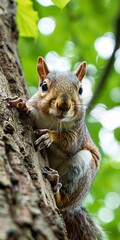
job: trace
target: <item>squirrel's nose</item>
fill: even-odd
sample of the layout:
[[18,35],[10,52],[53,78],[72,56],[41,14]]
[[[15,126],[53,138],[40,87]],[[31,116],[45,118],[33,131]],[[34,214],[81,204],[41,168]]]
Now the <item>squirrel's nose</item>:
[[64,97],[57,99],[56,105],[58,110],[63,111],[68,111],[70,109],[71,105],[71,101],[65,97]]

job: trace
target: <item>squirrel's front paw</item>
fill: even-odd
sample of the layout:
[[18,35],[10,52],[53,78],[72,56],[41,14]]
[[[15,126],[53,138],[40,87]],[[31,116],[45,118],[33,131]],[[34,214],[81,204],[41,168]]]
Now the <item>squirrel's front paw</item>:
[[51,136],[51,131],[47,129],[39,129],[34,132],[37,136],[41,136],[35,141],[35,147],[36,151],[40,150],[39,151],[45,148],[48,148],[52,143],[53,142]]
[[6,101],[8,106],[13,107],[17,107],[15,108],[20,109],[26,111],[28,110],[28,108],[25,101],[21,98],[20,98],[17,96],[14,97],[12,98],[13,97],[9,98],[5,98],[4,101]]

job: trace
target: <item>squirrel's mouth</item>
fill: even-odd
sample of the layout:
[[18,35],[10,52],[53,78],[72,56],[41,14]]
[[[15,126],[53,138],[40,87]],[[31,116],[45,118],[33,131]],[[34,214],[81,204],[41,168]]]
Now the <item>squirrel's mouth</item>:
[[60,116],[56,116],[56,118],[61,120],[65,118],[61,115]]
[[55,109],[51,108],[49,111],[49,116],[50,114],[52,118],[56,119],[56,121],[61,121],[65,122],[72,121],[75,116],[75,115],[74,111],[70,109],[70,110],[66,112],[67,111],[58,111]]
[[73,120],[73,116],[69,115],[68,115],[60,114],[62,115],[57,115],[53,117],[56,118],[57,122],[58,121],[68,122]]

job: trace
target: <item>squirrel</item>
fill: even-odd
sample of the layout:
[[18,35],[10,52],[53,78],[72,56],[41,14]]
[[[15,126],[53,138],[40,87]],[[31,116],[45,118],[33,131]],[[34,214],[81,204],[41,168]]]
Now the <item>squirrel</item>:
[[23,101],[20,97],[8,98],[8,105],[18,108],[30,113],[31,120],[36,128],[35,133],[37,137],[35,143],[35,149],[41,151],[46,151],[49,163],[49,167],[44,167],[43,172],[44,176],[48,179],[51,184],[56,199],[56,203],[62,214],[65,222],[68,236],[68,239],[75,240],[98,240],[103,239],[103,235],[102,231],[95,223],[85,209],[81,205],[84,198],[89,191],[100,164],[100,154],[97,147],[93,142],[87,129],[85,122],[85,113],[82,101],[82,80],[86,74],[86,63],[85,61],[80,64],[75,73],[67,72],[50,71],[45,61],[42,57],[38,57],[37,68],[39,76],[39,85],[37,93],[31,97],[27,102]]

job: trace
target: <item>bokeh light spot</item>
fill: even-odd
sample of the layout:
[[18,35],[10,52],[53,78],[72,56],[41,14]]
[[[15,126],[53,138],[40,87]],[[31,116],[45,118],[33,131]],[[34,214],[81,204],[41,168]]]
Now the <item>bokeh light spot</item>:
[[50,0],[35,0],[43,6],[46,7],[53,5],[54,5],[52,1]]
[[52,51],[54,52],[49,52],[45,57],[45,58],[50,70],[54,70],[58,71],[56,70],[61,71],[61,70],[64,71],[69,71],[71,67],[71,64],[69,60],[67,59],[69,58],[59,56],[56,52]]
[[120,74],[120,48],[116,51],[115,56],[115,60],[114,67],[117,73]]
[[[114,101],[115,103],[120,103],[120,87],[116,87],[112,89],[112,90],[110,91],[110,96],[113,102]],[[120,65],[119,65],[120,66]],[[120,67],[119,68],[120,68]]]
[[47,17],[40,19],[38,23],[38,28],[41,33],[45,35],[49,35],[52,34],[55,28],[56,24],[54,18],[50,17]]
[[104,201],[105,201],[105,204],[107,208],[112,209],[117,209],[120,205],[120,195],[116,192],[111,192],[107,194]]
[[104,59],[109,59],[111,56],[113,52],[115,44],[115,41],[113,35],[114,34],[108,33],[103,36],[96,39],[94,44],[95,48],[98,53],[99,56]]
[[111,222],[112,220],[113,222],[114,216],[114,212],[111,210],[104,207],[99,210],[98,215],[101,221],[107,223]]

